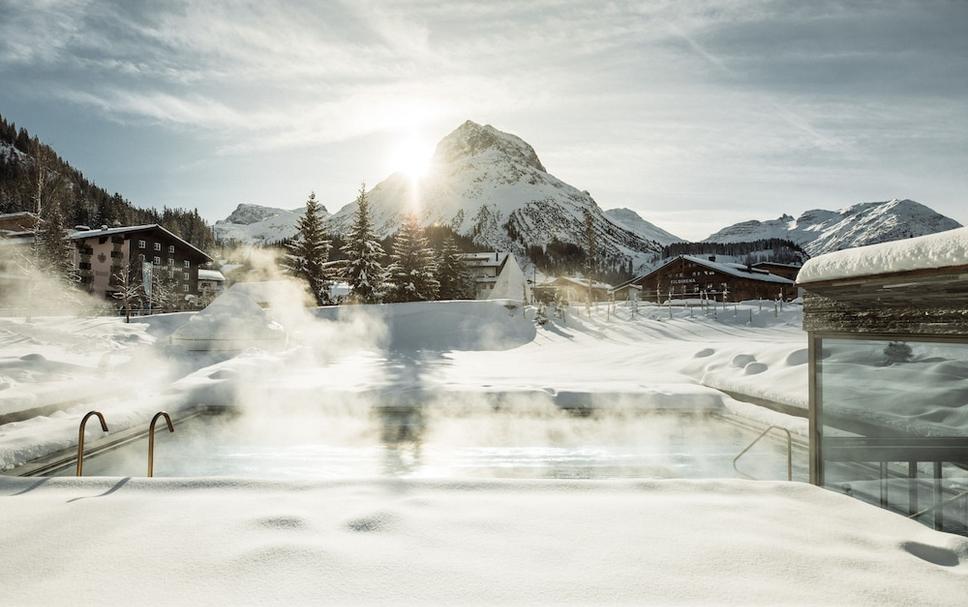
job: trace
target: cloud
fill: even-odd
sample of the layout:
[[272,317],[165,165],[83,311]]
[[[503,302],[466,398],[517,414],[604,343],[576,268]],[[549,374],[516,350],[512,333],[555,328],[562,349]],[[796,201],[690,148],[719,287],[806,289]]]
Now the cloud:
[[[62,99],[83,113],[130,125],[150,125],[190,135],[211,159],[294,154],[312,146],[341,155],[374,150],[373,138],[397,136],[416,128],[439,137],[468,117],[516,132],[533,144],[553,172],[570,183],[628,207],[648,198],[679,208],[690,195],[699,209],[741,197],[751,205],[769,206],[771,197],[803,194],[813,206],[837,184],[810,195],[804,181],[831,175],[848,196],[860,190],[877,199],[877,185],[908,178],[913,187],[956,193],[967,184],[949,168],[967,160],[968,39],[961,30],[968,19],[968,3],[872,3],[733,0],[720,2],[678,1],[592,3],[550,0],[523,3],[399,1],[287,2],[174,0],[166,3],[0,0],[0,78],[11,83],[0,101]],[[337,199],[350,198],[355,175]]]

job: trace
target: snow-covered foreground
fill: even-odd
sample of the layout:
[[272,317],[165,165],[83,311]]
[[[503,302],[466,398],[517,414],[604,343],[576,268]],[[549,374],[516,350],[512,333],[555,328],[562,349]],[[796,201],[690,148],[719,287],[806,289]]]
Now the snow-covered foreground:
[[345,482],[341,483],[140,479],[0,479],[0,507],[8,524],[0,526],[0,581],[5,605],[113,604],[187,605],[192,604],[270,605],[392,603],[612,604],[617,603],[760,605],[964,605],[968,576],[968,540],[939,532],[847,497],[804,484],[734,481]]

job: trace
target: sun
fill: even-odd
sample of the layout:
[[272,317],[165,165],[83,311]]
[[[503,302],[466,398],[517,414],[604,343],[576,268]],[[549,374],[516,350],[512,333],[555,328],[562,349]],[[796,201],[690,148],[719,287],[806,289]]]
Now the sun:
[[416,137],[408,137],[397,144],[392,154],[391,165],[394,170],[403,174],[413,180],[418,180],[426,175],[429,171],[434,150],[434,146],[427,141]]

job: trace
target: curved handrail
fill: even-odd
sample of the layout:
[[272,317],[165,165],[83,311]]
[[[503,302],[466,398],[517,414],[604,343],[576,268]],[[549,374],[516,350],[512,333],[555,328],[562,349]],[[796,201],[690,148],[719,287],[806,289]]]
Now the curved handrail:
[[103,431],[108,433],[108,427],[102,413],[98,411],[89,411],[82,419],[80,423],[77,452],[76,473],[78,477],[83,475],[83,454],[84,448],[86,423],[91,416],[97,416]]
[[173,425],[169,414],[164,411],[158,411],[153,417],[150,423],[148,437],[148,464],[147,477],[153,477],[154,448],[155,432],[155,425],[160,417],[164,417],[170,433],[174,432]]
[[788,429],[775,425],[771,425],[760,434],[732,460],[732,465],[735,471],[748,479],[755,480],[754,477],[748,475],[738,469],[736,462],[772,430],[779,430],[785,433],[787,438],[787,461],[788,481],[792,481],[792,435]]

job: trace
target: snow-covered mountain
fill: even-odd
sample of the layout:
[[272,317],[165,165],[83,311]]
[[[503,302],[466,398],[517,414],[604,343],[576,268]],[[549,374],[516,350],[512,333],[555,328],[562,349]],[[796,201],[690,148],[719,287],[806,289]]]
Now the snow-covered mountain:
[[626,228],[635,233],[644,239],[658,242],[663,245],[670,244],[674,242],[684,242],[684,239],[668,232],[646,220],[633,210],[626,208],[617,208],[604,211],[605,215],[615,223]]
[[837,211],[821,210],[806,211],[798,219],[786,214],[777,219],[764,221],[753,220],[738,223],[723,229],[705,239],[709,242],[736,242],[775,238],[788,239],[798,244],[812,256],[832,251],[935,233],[961,227],[959,223],[915,201],[894,199],[889,201],[860,203]]
[[[225,219],[217,221],[214,226],[217,237],[223,241],[233,240],[249,244],[262,244],[276,242],[292,237],[296,232],[296,225],[299,219],[305,212],[305,207],[294,209],[286,209],[242,203]],[[324,219],[330,217],[328,212],[321,204],[320,217]]]
[[[591,213],[600,257],[614,263],[631,259],[638,264],[652,258],[661,249],[658,244],[609,219],[587,191],[581,191],[548,173],[532,147],[519,137],[468,120],[438,143],[428,174],[417,181],[397,172],[376,185],[368,194],[376,230],[383,237],[397,232],[405,213],[416,213],[422,225],[447,224],[460,233],[471,237],[480,245],[523,254],[528,246],[543,246],[554,240],[581,245],[585,239],[584,212]],[[334,233],[345,233],[352,223],[357,204],[351,202],[334,214],[327,223]]]

